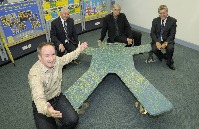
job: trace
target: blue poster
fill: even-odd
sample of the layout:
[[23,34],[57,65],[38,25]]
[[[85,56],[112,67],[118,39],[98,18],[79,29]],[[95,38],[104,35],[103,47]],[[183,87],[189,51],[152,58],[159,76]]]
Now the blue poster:
[[1,6],[0,7],[0,20],[4,33],[7,38],[8,43],[11,43],[15,42],[16,37],[20,38],[21,37],[26,36],[22,34],[25,33],[27,34],[25,35],[30,35],[34,36],[34,31],[43,31],[43,30],[39,13],[37,4],[33,1],[34,2],[24,2]]
[[74,4],[74,0],[68,0],[68,4]]
[[107,0],[84,0],[84,10],[85,18],[90,18],[90,17],[102,15],[107,14]]

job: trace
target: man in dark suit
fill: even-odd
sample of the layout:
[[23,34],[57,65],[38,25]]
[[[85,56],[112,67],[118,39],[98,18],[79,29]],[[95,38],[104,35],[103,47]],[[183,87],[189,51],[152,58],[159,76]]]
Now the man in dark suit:
[[[162,59],[165,59],[169,68],[173,70],[175,70],[174,63],[173,59],[174,47],[175,42],[174,42],[176,31],[176,27],[177,27],[176,23],[177,21],[175,18],[168,16],[168,9],[166,5],[160,5],[160,6],[158,9],[159,17],[155,18],[152,22],[151,35],[152,40],[151,44],[153,53],[157,56],[160,61],[162,61]],[[161,51],[161,49],[166,49],[166,53],[164,55]]]
[[[50,33],[51,41],[52,42],[55,44],[55,47],[57,51],[57,56],[61,57],[62,56],[64,55],[65,51],[65,50],[69,53],[76,49],[78,45],[78,38],[74,25],[74,21],[69,15],[70,11],[66,7],[62,8],[60,13],[60,17],[57,18],[51,22],[51,29]],[[73,61],[73,63],[77,63],[77,61]]]
[[112,43],[117,42],[126,43],[128,47],[129,46],[137,46],[141,45],[141,33],[136,31],[132,30],[126,17],[124,13],[120,13],[121,9],[120,5],[118,4],[114,4],[113,7],[113,12],[105,17],[103,21],[103,26],[101,32],[101,38],[97,41],[99,42],[103,41],[106,35],[107,30],[108,32],[108,37],[107,42]]

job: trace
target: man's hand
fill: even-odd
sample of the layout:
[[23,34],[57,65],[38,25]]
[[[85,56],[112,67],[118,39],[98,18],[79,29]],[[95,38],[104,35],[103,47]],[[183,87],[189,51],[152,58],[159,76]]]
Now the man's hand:
[[156,42],[156,45],[159,50],[163,47],[162,46],[160,42]]
[[127,38],[128,45],[134,44],[134,39]]
[[78,48],[80,48],[81,52],[82,51],[87,48],[88,44],[87,46],[87,42],[83,42],[81,45],[79,41]]
[[59,50],[62,52],[66,51],[65,50],[65,46],[64,48],[63,44],[60,44],[59,46]]
[[169,42],[164,42],[161,46],[161,48],[165,49],[167,47],[168,43]]
[[48,115],[49,115],[54,118],[62,118],[62,113],[60,111],[54,110],[54,109],[50,103],[48,101],[47,103],[47,108],[48,112],[47,110]]
[[98,40],[97,42],[99,47],[100,46],[102,42],[100,41],[102,40]]

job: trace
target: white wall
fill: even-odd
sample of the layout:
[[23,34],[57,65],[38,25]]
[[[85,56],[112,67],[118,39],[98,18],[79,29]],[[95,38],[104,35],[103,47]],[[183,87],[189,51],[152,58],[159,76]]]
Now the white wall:
[[198,4],[199,6],[199,0],[148,0],[123,0],[116,0],[116,4],[118,2],[120,5],[121,3],[122,11],[120,12],[124,12],[126,14],[127,18],[130,23],[147,29],[150,30],[151,28],[153,18],[157,17],[158,15],[158,9],[159,5],[164,4],[169,8],[169,15],[177,19],[177,31],[176,38],[196,45],[199,45],[199,9]]
[[112,0],[116,2],[115,3],[122,5],[120,4],[122,4],[122,0]]

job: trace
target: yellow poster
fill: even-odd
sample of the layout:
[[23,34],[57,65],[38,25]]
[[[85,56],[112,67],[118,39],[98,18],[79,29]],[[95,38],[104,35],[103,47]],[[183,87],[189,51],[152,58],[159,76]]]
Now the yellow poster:
[[74,3],[79,3],[81,1],[79,0],[74,0]]
[[56,3],[56,7],[58,7],[62,6],[62,0],[57,0]]
[[78,3],[74,3],[75,13],[79,13],[80,11],[80,4]]
[[60,16],[60,14],[62,7],[58,7],[58,11],[57,12],[58,16]]
[[68,6],[68,0],[62,0],[62,6]]
[[46,21],[51,20],[52,20],[51,10],[50,12],[50,10],[46,10],[45,13],[45,17]]
[[44,10],[51,8],[50,7],[50,2],[44,2],[43,6]]

